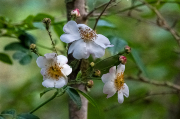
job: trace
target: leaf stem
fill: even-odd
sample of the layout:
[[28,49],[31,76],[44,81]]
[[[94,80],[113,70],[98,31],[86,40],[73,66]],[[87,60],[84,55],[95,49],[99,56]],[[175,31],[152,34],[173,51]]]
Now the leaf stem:
[[54,95],[44,102],[31,111],[28,113],[32,114],[33,113],[40,108],[50,101],[52,100],[57,96],[58,92],[55,92]]

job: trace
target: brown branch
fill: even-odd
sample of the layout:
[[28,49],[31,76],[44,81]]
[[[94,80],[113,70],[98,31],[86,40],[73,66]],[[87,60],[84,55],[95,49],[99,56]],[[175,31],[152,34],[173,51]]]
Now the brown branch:
[[179,47],[180,45],[180,37],[176,30],[175,30],[169,26],[169,24],[167,22],[158,10],[147,2],[146,1],[138,0],[140,1],[146,5],[148,7],[154,12],[156,13],[157,17],[157,24],[161,27],[170,32],[175,39],[178,43]]
[[136,81],[140,81],[146,83],[155,85],[160,86],[168,87],[174,89],[178,91],[180,91],[180,86],[169,82],[164,81],[166,82],[153,81],[155,80],[150,80],[147,78],[139,76],[138,78],[132,77],[133,76],[129,76],[125,78],[128,79]]
[[98,22],[100,18],[105,11],[106,9],[113,0],[110,0],[105,7],[99,16],[96,20],[93,30],[95,30]]

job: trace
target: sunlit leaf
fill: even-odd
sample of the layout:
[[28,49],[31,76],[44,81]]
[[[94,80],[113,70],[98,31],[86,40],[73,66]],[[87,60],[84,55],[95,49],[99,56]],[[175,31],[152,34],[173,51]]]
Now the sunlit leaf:
[[1,61],[8,64],[12,64],[12,62],[10,58],[7,54],[3,53],[0,53],[0,61]]
[[32,114],[26,113],[21,113],[23,114],[19,114],[16,118],[17,119],[40,119],[40,118]]
[[42,13],[37,14],[34,18],[34,22],[40,22],[41,20],[41,23],[43,19],[46,18],[50,18],[52,23],[54,22],[54,17],[50,15]]
[[68,86],[66,90],[66,91],[70,97],[73,101],[78,107],[80,109],[82,105],[81,98],[78,92],[76,92],[78,91],[73,88]]

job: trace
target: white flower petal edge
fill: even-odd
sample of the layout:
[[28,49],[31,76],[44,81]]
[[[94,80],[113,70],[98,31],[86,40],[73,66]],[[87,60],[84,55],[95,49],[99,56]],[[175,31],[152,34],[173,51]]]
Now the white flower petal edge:
[[67,43],[72,43],[69,48],[68,53],[68,54],[72,53],[73,57],[77,59],[87,59],[91,53],[94,59],[102,57],[105,53],[105,49],[108,47],[113,47],[113,45],[111,45],[108,39],[104,36],[100,34],[96,34],[96,32],[91,29],[91,28],[84,24],[77,24],[77,23],[73,21],[69,21],[64,27],[63,29],[65,33],[66,34],[61,35],[60,39],[64,42]]
[[124,78],[123,74],[124,76],[125,65],[123,64],[121,64],[117,66],[117,70],[116,67],[116,66],[111,67],[109,71],[109,73],[105,74],[103,74],[101,78],[103,82],[104,83],[105,83],[103,90],[103,93],[108,94],[107,97],[107,98],[112,97],[117,91],[118,93],[118,101],[119,103],[123,103],[124,99],[123,94],[125,97],[129,97],[129,89],[126,83],[124,83]]
[[43,80],[42,84],[43,86],[48,88],[51,87],[60,88],[67,84],[68,81],[67,76],[72,72],[72,68],[67,64],[66,64],[68,61],[67,57],[66,57],[62,55],[57,56],[57,54],[55,53],[48,53],[44,55],[44,57],[41,56],[37,58],[37,64],[41,69],[42,67],[41,72],[41,73],[43,77],[44,82]]

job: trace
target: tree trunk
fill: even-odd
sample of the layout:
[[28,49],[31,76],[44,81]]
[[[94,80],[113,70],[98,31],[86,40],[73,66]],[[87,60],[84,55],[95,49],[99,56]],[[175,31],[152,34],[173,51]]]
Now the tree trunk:
[[[79,9],[81,16],[81,17],[76,20],[77,23],[86,24],[87,20],[86,21],[85,17],[87,14],[86,8],[86,4],[85,0],[74,0],[70,2],[68,2],[66,3],[67,13],[67,19],[68,21],[71,20],[71,11],[77,8]],[[74,102],[70,99],[69,100],[69,118],[72,119],[87,119],[87,113],[88,105],[88,101],[81,95],[82,106],[80,110],[78,108]],[[73,71],[69,77],[69,80],[75,80],[77,74],[80,70],[81,69],[86,70],[88,68],[87,61],[83,60],[81,60],[77,69]],[[87,91],[85,89],[85,85],[81,84],[77,85],[73,85],[71,86],[79,89],[83,91]],[[68,63],[70,64],[74,59],[72,55],[70,55],[72,54],[68,55]],[[81,74],[84,75],[86,74]]]

